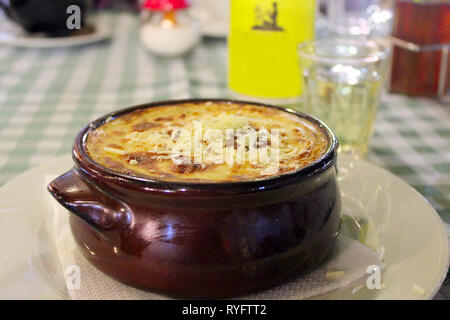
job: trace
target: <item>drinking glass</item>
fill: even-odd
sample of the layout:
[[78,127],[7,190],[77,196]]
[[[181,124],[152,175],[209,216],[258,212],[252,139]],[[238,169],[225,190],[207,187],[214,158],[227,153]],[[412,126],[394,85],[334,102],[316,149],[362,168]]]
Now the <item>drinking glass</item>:
[[301,44],[299,48],[300,63],[304,87],[304,99],[302,110],[319,118],[329,125],[338,137],[340,144],[339,152],[350,153],[356,157],[364,157],[367,152],[369,142],[372,135],[382,87],[388,63],[389,47],[381,42],[372,40],[366,41],[355,39],[337,39],[323,39]]
[[329,31],[335,34],[350,36],[359,36],[380,37],[389,35],[392,29],[393,15],[393,8],[394,0],[333,0],[327,2],[327,13],[328,27]]

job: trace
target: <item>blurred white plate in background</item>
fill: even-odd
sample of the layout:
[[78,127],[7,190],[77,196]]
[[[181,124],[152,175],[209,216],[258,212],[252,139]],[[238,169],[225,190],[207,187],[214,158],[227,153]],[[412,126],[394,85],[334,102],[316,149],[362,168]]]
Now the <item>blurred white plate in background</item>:
[[224,38],[228,36],[229,29],[230,9],[230,0],[195,0],[191,9],[190,8],[191,15],[198,19],[201,25],[201,32],[203,36],[219,38]]
[[54,48],[69,47],[85,45],[104,41],[109,39],[111,36],[110,30],[105,24],[98,21],[89,23],[93,28],[93,32],[88,34],[63,37],[45,37],[41,35],[31,35],[25,32],[19,27],[5,18],[0,16],[0,45],[6,45],[14,47],[29,48]]

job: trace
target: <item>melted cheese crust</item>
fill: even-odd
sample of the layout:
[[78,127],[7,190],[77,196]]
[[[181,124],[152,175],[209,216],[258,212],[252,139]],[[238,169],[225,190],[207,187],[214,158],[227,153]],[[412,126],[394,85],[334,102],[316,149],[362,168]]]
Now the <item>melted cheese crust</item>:
[[[226,182],[256,180],[297,170],[319,159],[325,152],[328,146],[328,140],[323,131],[310,121],[277,109],[248,104],[238,104],[222,102],[203,102],[161,106],[137,110],[108,121],[88,134],[85,147],[90,158],[105,167],[124,174],[157,180],[185,182]],[[258,137],[254,140],[249,137],[256,132]]]

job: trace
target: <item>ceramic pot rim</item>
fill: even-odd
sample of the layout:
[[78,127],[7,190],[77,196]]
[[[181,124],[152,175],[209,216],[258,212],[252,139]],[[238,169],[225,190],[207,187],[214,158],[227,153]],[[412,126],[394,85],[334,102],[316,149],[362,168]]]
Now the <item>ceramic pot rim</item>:
[[[329,127],[320,120],[312,116],[292,109],[275,106],[269,104],[246,101],[226,99],[187,99],[183,100],[170,100],[148,103],[130,107],[109,113],[93,121],[87,125],[80,131],[75,139],[73,147],[72,156],[76,165],[82,172],[88,176],[94,176],[100,179],[104,178],[111,179],[118,182],[147,188],[163,190],[228,190],[237,188],[239,189],[243,188],[247,190],[263,190],[272,186],[284,185],[293,181],[300,181],[319,174],[325,171],[335,164],[336,154],[338,146],[338,141],[336,137]],[[294,171],[287,172],[280,175],[259,179],[244,181],[220,182],[178,182],[159,180],[133,176],[118,172],[103,166],[97,163],[89,157],[85,149],[85,144],[88,133],[102,125],[106,122],[136,110],[168,105],[172,105],[188,103],[205,103],[207,102],[231,103],[236,104],[249,104],[277,109],[311,121],[317,125],[327,137],[328,141],[328,146],[326,151],[320,158],[306,166]]]

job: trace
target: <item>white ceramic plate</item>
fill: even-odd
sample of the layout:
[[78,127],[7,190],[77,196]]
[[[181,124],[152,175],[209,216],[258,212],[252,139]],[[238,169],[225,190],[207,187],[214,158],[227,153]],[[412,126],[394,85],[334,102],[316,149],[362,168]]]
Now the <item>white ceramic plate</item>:
[[206,37],[215,38],[226,38],[228,35],[229,29],[229,25],[228,21],[221,21],[207,20],[203,20],[205,21],[201,21],[201,34]]
[[0,33],[0,45],[4,45],[25,48],[54,48],[69,47],[85,45],[104,41],[109,39],[111,36],[110,30],[102,23],[93,23],[94,30],[91,34],[65,37],[46,37],[28,34],[22,31],[8,22],[1,22],[8,24],[9,28],[4,28]]
[[[353,294],[347,289],[335,294],[330,298],[359,299],[426,299],[434,296],[442,283],[448,267],[449,257],[448,237],[439,216],[422,196],[400,179],[386,171],[367,162],[340,156],[339,161],[339,171],[343,203],[343,213],[346,217],[343,226],[343,233],[351,235],[355,232],[364,238],[366,243],[378,250],[384,248],[384,260],[387,265],[381,281],[387,286],[381,290],[370,290],[363,288]],[[46,189],[46,176],[61,174],[72,167],[71,157],[67,155],[30,170],[14,179],[0,189],[0,299],[63,299],[67,297],[62,273],[55,255],[54,245],[46,232],[46,216],[52,210]],[[425,290],[425,294],[419,294],[412,289],[415,284]],[[365,225],[362,229],[355,227],[359,223]]]
[[195,17],[200,22],[201,28],[201,33],[203,36],[217,38],[225,38],[228,36],[229,28],[229,18],[230,14],[229,9],[229,0],[203,0],[199,1],[197,0],[194,4],[190,11],[191,15]]

